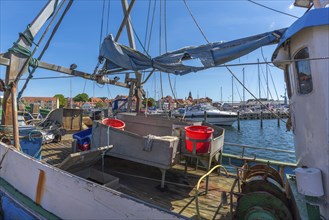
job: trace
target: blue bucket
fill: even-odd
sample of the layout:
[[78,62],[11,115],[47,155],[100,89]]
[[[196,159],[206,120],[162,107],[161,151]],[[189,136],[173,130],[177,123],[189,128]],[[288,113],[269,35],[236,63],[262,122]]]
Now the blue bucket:
[[36,130],[28,129],[19,129],[19,134],[20,138],[19,139],[20,145],[22,152],[23,152],[37,159],[41,160],[42,158],[41,152],[42,150],[42,143],[43,137],[41,132]]

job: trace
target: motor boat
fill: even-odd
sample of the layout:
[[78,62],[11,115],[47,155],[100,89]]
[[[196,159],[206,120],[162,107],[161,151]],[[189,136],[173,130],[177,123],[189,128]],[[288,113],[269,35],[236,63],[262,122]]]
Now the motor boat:
[[198,105],[194,105],[186,108],[182,115],[182,117],[190,120],[197,121],[201,121],[205,119],[206,116],[206,121],[211,124],[228,126],[232,126],[232,124],[236,121],[238,117],[236,112],[226,111],[222,111],[213,106],[209,105],[205,105],[199,104]]

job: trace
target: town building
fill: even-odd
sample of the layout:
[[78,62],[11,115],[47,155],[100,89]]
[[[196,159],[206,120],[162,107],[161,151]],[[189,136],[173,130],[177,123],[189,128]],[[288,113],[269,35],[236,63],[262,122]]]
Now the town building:
[[47,109],[51,110],[59,108],[59,99],[56,97],[22,97],[21,100],[21,102],[25,104],[26,106],[30,106],[32,104],[37,104],[43,109]]

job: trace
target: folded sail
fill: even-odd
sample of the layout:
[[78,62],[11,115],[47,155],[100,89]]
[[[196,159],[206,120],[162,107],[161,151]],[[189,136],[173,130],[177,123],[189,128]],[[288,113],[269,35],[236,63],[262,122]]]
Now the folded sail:
[[[163,72],[172,73],[177,75],[181,75],[206,69],[220,65],[240,57],[249,53],[260,47],[276,43],[279,41],[286,29],[282,29],[265,33],[228,42],[217,42],[199,46],[190,46],[152,58],[138,51],[115,42],[111,34],[104,39],[100,52],[100,57],[106,60],[104,67],[108,71],[120,69],[137,71],[149,69],[156,69]],[[202,64],[201,66],[185,65],[183,61],[192,60],[195,59],[199,60]]]

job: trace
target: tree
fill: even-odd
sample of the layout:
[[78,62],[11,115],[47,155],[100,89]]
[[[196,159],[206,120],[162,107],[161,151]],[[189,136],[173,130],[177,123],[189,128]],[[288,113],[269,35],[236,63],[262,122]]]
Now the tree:
[[152,98],[148,98],[148,99],[144,99],[142,102],[143,105],[146,106],[146,101],[148,100],[148,105],[147,106],[150,107],[155,106],[155,100]]
[[96,103],[96,108],[103,108],[103,102],[100,102],[100,101]]
[[73,98],[73,101],[78,102],[87,102],[89,98],[89,97],[86,93],[82,93],[77,95]]
[[54,97],[58,98],[59,102],[59,107],[63,107],[66,106],[67,102],[67,101],[63,95],[61,94],[56,94]]

